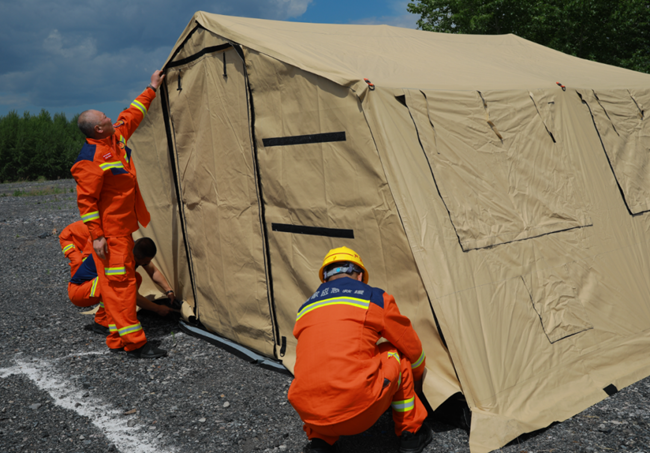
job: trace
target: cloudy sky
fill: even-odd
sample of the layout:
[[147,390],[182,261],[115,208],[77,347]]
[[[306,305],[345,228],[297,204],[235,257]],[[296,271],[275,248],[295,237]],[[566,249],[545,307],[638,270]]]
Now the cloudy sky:
[[21,115],[25,110],[35,115],[43,108],[53,114],[63,111],[69,118],[88,108],[100,109],[113,119],[148,84],[151,73],[162,65],[177,39],[195,12],[200,10],[220,14],[279,20],[326,23],[386,24],[415,29],[417,17],[406,12],[407,0],[214,0],[115,0],[111,2],[104,0],[0,0],[0,117],[15,109]]

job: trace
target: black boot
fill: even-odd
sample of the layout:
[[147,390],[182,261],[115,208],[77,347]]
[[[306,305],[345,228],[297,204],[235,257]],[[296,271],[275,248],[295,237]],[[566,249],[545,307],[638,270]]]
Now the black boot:
[[137,349],[131,351],[127,351],[127,355],[131,358],[136,358],[153,359],[165,356],[167,355],[167,351],[158,348],[154,346],[147,342],[145,345]]
[[304,448],[302,453],[335,453],[336,449],[335,446],[329,444],[323,440],[318,438],[313,438]]
[[412,433],[406,430],[402,433],[399,453],[421,453],[424,449],[432,440],[432,433],[430,428],[423,424],[421,428],[416,433]]
[[110,333],[108,328],[101,325],[96,322],[91,323],[93,324],[89,324],[84,327],[84,329],[96,333],[106,336]]

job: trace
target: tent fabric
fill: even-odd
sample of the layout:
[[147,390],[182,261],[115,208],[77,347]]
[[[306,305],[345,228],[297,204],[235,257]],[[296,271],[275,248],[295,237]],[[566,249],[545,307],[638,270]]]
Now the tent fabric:
[[648,168],[650,161],[650,122],[646,120],[650,115],[650,88],[643,89],[602,91],[590,90],[580,90],[579,92],[584,101],[588,104],[608,158],[625,198],[628,208],[632,214],[638,214],[650,210],[650,175]]
[[395,295],[400,310],[412,320],[428,355],[424,391],[433,408],[461,390],[472,412],[470,448],[473,453],[496,450],[519,435],[565,419],[607,397],[609,385],[620,389],[650,374],[650,280],[647,154],[650,76],[571,57],[510,35],[498,36],[447,35],[383,26],[300,24],[222,16],[198,12],[182,33],[165,65],[166,80],[147,117],[130,142],[152,221],[142,233],[156,239],[160,251],[156,263],[194,309],[195,316],[209,330],[293,368],[296,344],[292,334],[296,311],[318,286],[318,268],[328,249],[344,245],[360,253],[371,274],[371,283]]
[[[580,201],[583,197],[584,184],[571,171],[570,155],[558,144],[539,113],[532,92],[514,90],[505,92],[451,91],[422,91],[407,90],[406,103],[417,127],[418,134],[429,163],[436,178],[437,187],[446,205],[464,251],[532,237],[573,228],[588,226],[591,222]],[[555,97],[550,93],[538,93],[540,102],[557,109]]]

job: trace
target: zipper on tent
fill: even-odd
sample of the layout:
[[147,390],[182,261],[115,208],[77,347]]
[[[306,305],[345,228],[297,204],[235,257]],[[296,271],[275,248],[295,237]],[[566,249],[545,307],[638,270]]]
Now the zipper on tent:
[[[241,46],[235,43],[231,43],[233,47],[241,58],[243,62],[244,78],[245,76],[249,118],[250,132],[254,165],[255,171],[254,170],[260,217],[260,224],[262,229],[264,254],[265,258],[264,263],[267,280],[267,292],[269,308],[269,312],[271,316],[271,322],[275,344],[276,346],[280,346],[281,342],[275,307],[272,275],[271,268],[270,248],[268,242],[268,230],[266,225],[266,221],[259,170],[259,165],[255,133],[255,115],[253,97],[247,70],[245,57]],[[276,348],[273,348],[274,356],[277,358]]]
[[191,286],[194,302],[194,312],[196,317],[198,317],[198,304],[196,287],[194,277],[193,263],[191,257],[190,245],[187,239],[184,212],[184,204],[181,197],[181,190],[180,183],[177,172],[178,165],[177,158],[177,154],[175,151],[172,138],[172,129],[171,118],[169,112],[169,100],[167,87],[167,83],[161,83],[161,102],[169,155],[178,208],[180,223],[184,246],[186,253]]

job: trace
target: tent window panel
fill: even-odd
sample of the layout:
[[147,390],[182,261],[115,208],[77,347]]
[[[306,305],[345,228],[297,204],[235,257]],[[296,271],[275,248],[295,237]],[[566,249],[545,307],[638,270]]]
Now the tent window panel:
[[575,262],[571,262],[556,268],[536,268],[523,279],[530,294],[531,302],[535,311],[538,315],[545,333],[550,343],[554,343],[562,339],[593,328],[581,299],[589,299],[587,294],[598,284],[594,270]]
[[[581,181],[577,181],[572,164],[551,132],[553,126],[548,125],[554,118],[552,102],[537,93],[539,103],[527,92],[510,93],[490,92],[429,92],[407,91],[407,104],[418,131],[419,137],[430,164],[440,195],[444,201],[464,251],[492,246],[583,226],[590,225],[591,221],[582,206],[583,194]],[[537,106],[545,101],[544,110]]]
[[622,192],[629,211],[632,215],[650,211],[650,174],[648,170],[650,163],[650,90],[627,90],[587,91],[579,92],[582,98],[588,105],[613,172]]

